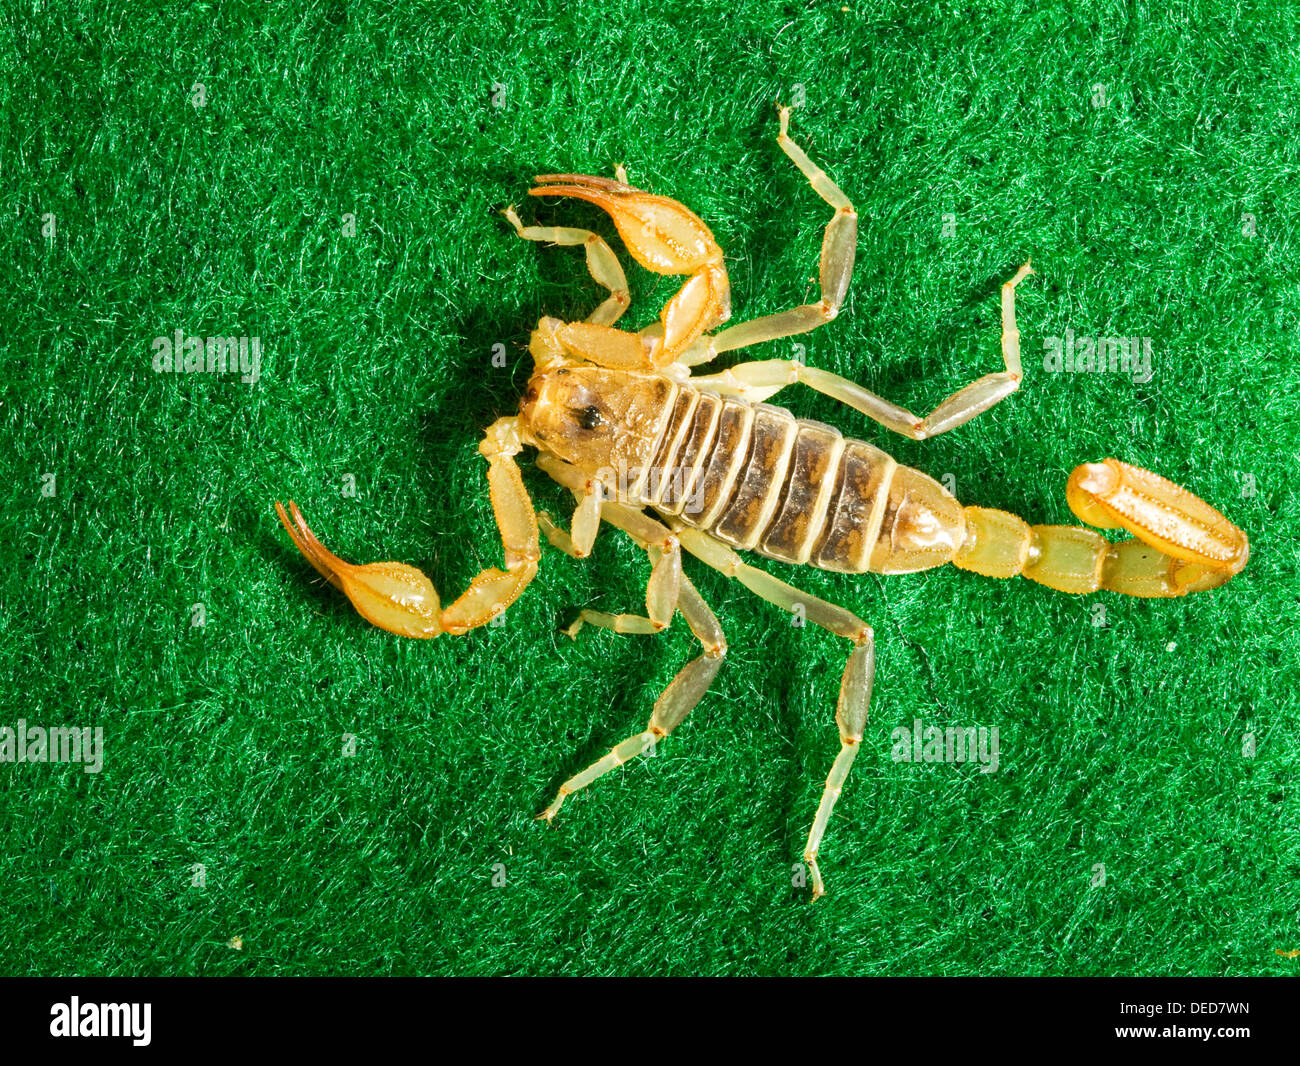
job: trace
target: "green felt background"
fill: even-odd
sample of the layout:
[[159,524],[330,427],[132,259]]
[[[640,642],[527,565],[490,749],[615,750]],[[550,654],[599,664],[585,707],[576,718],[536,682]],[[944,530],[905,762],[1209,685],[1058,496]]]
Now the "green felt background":
[[[0,13],[0,538],[0,723],[102,725],[105,769],[0,764],[0,971],[12,974],[1291,974],[1300,942],[1297,315],[1298,76],[1292,3],[1056,3],[735,3],[656,14],[642,4],[464,5],[22,2]],[[272,500],[294,497],[328,546],[352,560],[400,559],[423,567],[446,595],[500,557],[476,446],[479,429],[514,408],[529,372],[527,332],[542,313],[583,316],[599,298],[577,252],[519,242],[497,212],[514,201],[528,218],[613,228],[587,205],[525,198],[534,172],[629,170],[633,182],[681,199],[705,218],[728,253],[737,321],[810,299],[826,209],[777,149],[775,102],[800,99],[791,131],[854,198],[862,217],[856,277],[841,319],[806,339],[807,358],[920,410],[999,363],[997,286],[1031,253],[1039,272],[1019,289],[1027,368],[1023,391],[951,435],[914,445],[809,392],[783,393],[780,403],[886,446],[903,462],[955,478],[958,497],[1046,522],[1070,522],[1063,485],[1074,464],[1112,454],[1192,487],[1250,533],[1253,561],[1225,588],[1180,602],[1069,596],[947,569],[891,579],[772,569],[869,620],[880,645],[873,721],[822,852],[831,895],[814,905],[790,882],[837,739],[831,712],[847,647],[688,565],[725,626],[732,652],[710,694],[654,758],[629,765],[570,802],[552,827],[532,820],[562,779],[643,724],[656,694],[695,649],[682,625],[658,639],[558,633],[577,608],[637,609],[648,570],[643,555],[615,532],[583,563],[547,549],[538,579],[499,629],[410,643],[368,627],[300,558],[274,519]],[[175,330],[262,338],[261,381],[153,373],[150,344]],[[1000,772],[891,761],[890,730],[914,721],[1000,728]],[[1044,373],[1043,337],[1074,334],[1152,337],[1154,378]],[[633,269],[635,325],[651,320],[676,284]],[[563,493],[527,465],[538,506],[567,510]]]

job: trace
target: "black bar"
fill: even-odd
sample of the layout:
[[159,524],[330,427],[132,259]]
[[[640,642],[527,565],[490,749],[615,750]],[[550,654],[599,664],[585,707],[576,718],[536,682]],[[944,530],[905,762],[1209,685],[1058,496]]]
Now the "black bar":
[[[760,1041],[767,1058],[785,1045],[807,1056],[825,1041],[858,1043],[865,1058],[887,1033],[891,1046],[990,1050],[1027,1053],[1161,1047],[1181,1053],[1199,1044],[1219,1054],[1236,1050],[1294,1052],[1297,984],[1278,978],[1010,978],[730,979],[180,978],[0,978],[1,1050],[43,1053],[58,1050],[94,1055],[113,1045],[132,1053],[191,1050],[385,1053],[419,1046],[438,1056],[468,1044],[488,1055],[538,1053],[617,1060],[628,1042],[663,1053],[676,1033],[689,1034],[692,1061],[716,1044],[732,1060],[741,1046]],[[147,1045],[137,1046],[132,1036],[52,1036],[51,1028],[70,1024],[74,998],[81,1026],[128,1018],[124,1011],[103,1012],[103,1004],[136,1005],[135,1022],[144,1023],[144,1004],[149,1005]],[[1210,1038],[1179,1032],[1210,1029]]]

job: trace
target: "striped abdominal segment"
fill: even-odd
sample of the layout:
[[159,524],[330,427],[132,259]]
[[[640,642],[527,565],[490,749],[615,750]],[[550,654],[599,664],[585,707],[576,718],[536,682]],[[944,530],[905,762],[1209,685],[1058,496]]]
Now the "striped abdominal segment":
[[645,476],[638,479],[638,501],[735,547],[781,561],[836,571],[902,573],[947,563],[961,546],[965,525],[959,504],[936,481],[898,463],[872,444],[844,437],[829,425],[797,419],[785,409],[704,393],[682,384],[673,399]]

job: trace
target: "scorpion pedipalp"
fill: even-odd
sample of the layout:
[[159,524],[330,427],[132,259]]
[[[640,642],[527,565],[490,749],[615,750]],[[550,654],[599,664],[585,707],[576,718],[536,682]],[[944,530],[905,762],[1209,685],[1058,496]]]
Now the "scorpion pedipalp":
[[382,562],[365,565],[350,564],[327,550],[310,529],[296,504],[291,499],[288,514],[278,500],[275,505],[278,516],[294,543],[308,560],[331,584],[340,589],[363,617],[380,628],[398,635],[421,638],[435,637],[443,632],[439,597],[430,580],[417,568],[395,562]]
[[726,322],[730,315],[730,287],[721,249],[707,226],[694,212],[672,198],[652,194],[610,179],[574,174],[539,175],[530,196],[568,196],[589,202],[608,212],[630,254],[645,268],[664,275],[691,275],[660,315],[662,337],[654,337],[647,368],[669,365],[706,332]]
[[592,203],[609,214],[631,255],[645,268],[660,274],[691,274],[708,265],[722,265],[723,253],[706,224],[692,211],[673,199],[650,193],[607,179],[575,174],[538,175],[537,186],[528,191],[531,196],[568,196]]
[[358,565],[347,562],[326,549],[308,526],[296,505],[290,500],[288,514],[277,500],[276,512],[295,545],[317,571],[344,594],[366,621],[397,635],[420,638],[434,638],[442,633],[461,634],[490,622],[517,599],[535,575],[540,552],[537,519],[513,456],[520,450],[516,418],[502,418],[489,427],[479,449],[489,463],[488,476],[491,499],[505,555],[506,569],[486,568],[479,573],[461,596],[443,610],[434,585],[421,570],[403,563],[385,562]]

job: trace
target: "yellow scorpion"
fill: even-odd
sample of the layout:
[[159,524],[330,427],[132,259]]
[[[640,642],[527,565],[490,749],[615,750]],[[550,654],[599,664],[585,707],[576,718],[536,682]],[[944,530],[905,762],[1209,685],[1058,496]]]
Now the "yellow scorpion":
[[[504,213],[521,239],[584,248],[591,276],[610,294],[584,322],[542,318],[530,338],[534,369],[518,413],[492,423],[480,444],[506,567],[486,569],[446,608],[422,571],[397,562],[350,565],[322,546],[293,502],[276,511],[298,550],[369,622],[398,635],[426,638],[465,632],[488,623],[516,600],[538,571],[539,527],[553,546],[579,559],[590,553],[602,521],[623,531],[646,551],[651,565],[643,615],[582,611],[568,634],[588,623],[631,635],[665,630],[679,611],[703,652],[682,668],[655,702],[648,725],[563,784],[540,818],[552,819],[568,796],[649,749],[678,726],[707,691],[727,652],[723,629],[682,568],[683,550],[785,611],[794,611],[852,643],[835,710],[842,745],[827,779],[804,852],[815,899],[825,892],[817,858],[824,832],[864,735],[874,673],[873,630],[852,612],[799,590],[745,561],[740,552],[842,572],[908,573],[948,563],[992,578],[1025,577],[1059,591],[1080,594],[1103,589],[1138,597],[1175,597],[1216,587],[1243,568],[1250,554],[1246,535],[1200,498],[1156,475],[1111,458],[1075,468],[1065,489],[1071,511],[1094,528],[1122,528],[1137,538],[1112,542],[1081,526],[1029,525],[1011,513],[961,504],[936,481],[871,445],[763,402],[799,382],[916,441],[953,430],[1017,390],[1022,376],[1014,288],[1032,271],[1028,262],[1001,289],[1003,368],[964,386],[923,418],[835,374],[788,359],[749,361],[709,375],[691,372],[722,353],[816,329],[835,318],[847,294],[855,255],[858,215],[847,197],[788,135],[789,109],[781,107],[778,144],[834,213],[822,239],[819,301],[719,330],[730,317],[729,283],[721,249],[702,220],[677,201],[630,186],[620,166],[615,180],[574,174],[540,175],[529,195],[579,198],[607,211],[630,255],[649,271],[687,278],[654,323],[636,333],[616,327],[631,301],[623,268],[604,238],[583,228],[525,226],[511,207]],[[539,467],[576,496],[569,532],[533,508],[514,458],[526,447],[537,449]]]

